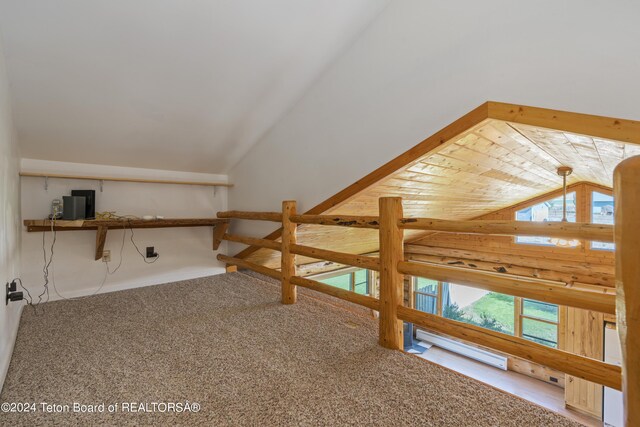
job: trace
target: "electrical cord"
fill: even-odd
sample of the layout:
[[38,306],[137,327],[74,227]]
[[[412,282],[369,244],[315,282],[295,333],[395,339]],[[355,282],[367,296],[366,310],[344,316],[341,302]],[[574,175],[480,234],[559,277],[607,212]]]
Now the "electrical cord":
[[[62,296],[57,288],[55,281],[55,270],[53,262],[54,249],[57,238],[57,232],[55,228],[56,218],[51,219],[51,230],[53,237],[50,249],[50,255],[47,261],[46,245],[45,240],[46,232],[43,231],[42,243],[44,263],[43,267],[44,287],[42,292],[38,297],[38,302],[34,304],[33,299],[29,291],[23,285],[21,279],[14,279],[19,281],[21,288],[25,290],[29,298],[26,304],[34,308],[37,315],[40,304],[49,301],[49,277],[51,269],[51,281],[54,291],[59,298],[66,300],[76,300],[96,295],[104,286],[109,275],[115,274],[120,268],[123,262],[123,254],[126,238],[126,226],[128,225],[131,232],[130,240],[138,253],[140,254],[144,262],[148,264],[153,264],[160,258],[159,255],[152,261],[148,261],[135,242],[133,227],[131,223],[131,219],[139,219],[139,217],[132,215],[117,215],[114,211],[96,212],[96,220],[122,220],[123,226],[123,233],[118,264],[112,272],[107,261],[105,264],[105,275],[99,287],[92,294],[79,297],[69,298]],[[46,295],[45,301],[41,299]],[[41,312],[44,313],[43,307]]]

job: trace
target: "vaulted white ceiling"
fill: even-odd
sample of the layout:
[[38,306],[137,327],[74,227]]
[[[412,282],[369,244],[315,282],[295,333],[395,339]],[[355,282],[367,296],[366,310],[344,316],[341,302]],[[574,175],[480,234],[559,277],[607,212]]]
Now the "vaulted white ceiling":
[[200,172],[223,173],[233,166],[284,113],[300,98],[307,88],[386,4],[388,0],[164,0],[0,0],[0,26],[8,69],[14,113],[22,157],[28,158]]

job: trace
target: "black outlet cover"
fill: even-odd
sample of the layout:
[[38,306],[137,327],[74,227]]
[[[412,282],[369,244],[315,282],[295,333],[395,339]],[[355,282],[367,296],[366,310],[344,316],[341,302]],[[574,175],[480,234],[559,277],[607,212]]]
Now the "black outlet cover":
[[150,247],[146,247],[146,258],[153,258],[158,256],[158,255],[155,251],[154,247],[152,246]]

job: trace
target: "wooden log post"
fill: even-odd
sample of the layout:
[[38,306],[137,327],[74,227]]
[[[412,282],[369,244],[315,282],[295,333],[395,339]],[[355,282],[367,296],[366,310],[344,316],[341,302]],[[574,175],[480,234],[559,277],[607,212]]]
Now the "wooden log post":
[[397,314],[398,306],[403,304],[403,276],[398,270],[398,263],[404,260],[403,247],[403,230],[398,227],[399,221],[403,216],[402,199],[397,197],[379,198],[380,223],[379,230],[380,254],[380,290],[379,344],[385,348],[403,350],[403,325]]
[[282,205],[282,225],[283,229],[282,236],[281,259],[282,287],[282,304],[295,304],[297,295],[296,286],[291,282],[291,278],[296,275],[296,255],[291,252],[291,246],[296,244],[296,232],[297,224],[292,222],[290,218],[292,215],[296,215],[296,201],[284,201]]
[[628,159],[619,164],[615,170],[614,177],[616,268],[616,292],[617,328],[621,343],[622,355],[622,370],[625,426],[640,426],[640,267],[640,155]]

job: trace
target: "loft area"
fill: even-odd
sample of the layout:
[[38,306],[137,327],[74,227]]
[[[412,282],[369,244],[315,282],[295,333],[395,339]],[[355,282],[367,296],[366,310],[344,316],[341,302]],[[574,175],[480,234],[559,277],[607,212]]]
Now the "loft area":
[[640,179],[639,63],[633,59],[640,6],[545,2],[511,4],[363,1],[324,3],[277,2],[57,2],[2,0],[0,4],[0,269],[7,295],[0,311],[0,395],[3,425],[310,425],[549,426],[626,427],[640,425],[640,400],[638,263]]

